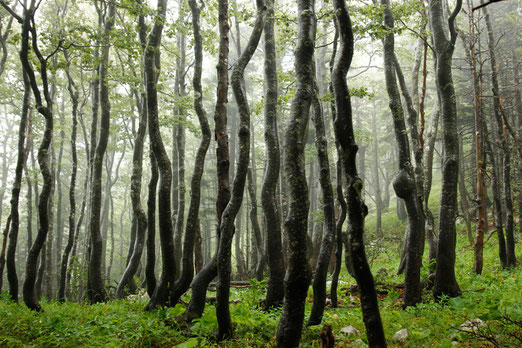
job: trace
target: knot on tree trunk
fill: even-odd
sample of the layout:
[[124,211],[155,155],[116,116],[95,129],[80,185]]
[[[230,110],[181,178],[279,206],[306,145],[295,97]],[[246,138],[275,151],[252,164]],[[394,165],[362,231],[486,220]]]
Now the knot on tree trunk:
[[414,186],[414,182],[412,178],[409,173],[404,170],[400,170],[400,171],[395,177],[393,181],[393,185],[395,192],[398,197],[402,199],[406,199],[413,191]]

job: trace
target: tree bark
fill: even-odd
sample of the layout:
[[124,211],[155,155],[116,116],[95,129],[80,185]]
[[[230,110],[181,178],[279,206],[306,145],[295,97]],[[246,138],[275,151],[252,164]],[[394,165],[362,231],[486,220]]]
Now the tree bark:
[[319,91],[316,84],[315,89],[315,93],[312,99],[314,114],[313,118],[315,127],[315,144],[318,156],[319,172],[319,181],[321,186],[324,217],[324,221],[323,225],[325,229],[319,251],[313,282],[313,304],[307,326],[316,325],[320,324],[323,316],[326,299],[326,280],[328,271],[328,267],[331,259],[332,249],[336,231],[335,226],[334,195],[331,182],[329,158],[328,157],[328,144],[326,136],[324,119],[320,100],[318,95]]
[[[227,131],[228,75],[229,35],[230,30],[228,12],[228,0],[219,0],[218,4],[219,40],[219,53],[218,64],[216,68],[218,84],[217,89],[217,97],[214,116],[215,124],[214,135],[217,145],[216,149],[217,181],[218,189],[216,203],[217,225],[221,227],[222,215],[230,199],[230,192],[229,173],[230,167],[229,144]],[[192,297],[186,312],[186,318],[189,320],[200,317],[203,313],[208,285],[217,276],[217,253],[204,267],[197,275],[192,282]],[[221,228],[218,226],[218,251],[219,253],[219,244],[221,237]]]
[[190,199],[183,245],[182,268],[180,277],[176,281],[173,292],[174,301],[179,301],[179,297],[187,291],[194,276],[194,248],[195,240],[199,234],[200,223],[199,218],[199,212],[201,197],[201,184],[205,163],[205,158],[210,144],[211,134],[205,109],[203,107],[203,94],[201,82],[203,59],[203,47],[200,22],[200,15],[201,9],[197,5],[196,0],[188,0],[192,15],[192,21],[194,36],[194,54],[195,58],[193,79],[194,97],[194,105],[202,133],[202,138],[196,154],[193,174],[191,182]]
[[295,54],[296,90],[292,102],[289,121],[285,137],[285,156],[284,163],[289,192],[289,210],[284,225],[289,240],[288,261],[288,266],[285,278],[285,295],[283,301],[283,308],[277,331],[277,346],[282,347],[297,347],[301,337],[306,297],[311,278],[311,272],[307,257],[307,226],[309,203],[308,187],[305,172],[305,161],[304,150],[309,113],[313,95],[314,79],[313,57],[314,51],[316,22],[314,0],[298,0],[298,36]]
[[[22,181],[23,170],[27,156],[26,133],[29,137],[30,124],[28,120],[31,118],[32,109],[30,106],[30,83],[26,73],[22,71],[24,83],[24,91],[22,111],[18,135],[18,150],[17,161],[15,171],[15,179],[13,185],[11,201],[11,210],[10,214],[11,220],[11,225],[9,235],[9,242],[7,250],[6,267],[7,265],[7,277],[9,284],[9,293],[12,300],[18,302],[18,294],[19,286],[15,259],[20,221],[19,214],[19,199]],[[31,186],[27,188],[31,191]]]
[[281,213],[276,195],[280,169],[280,152],[277,121],[278,82],[276,68],[276,52],[274,27],[275,23],[275,0],[266,0],[267,10],[264,28],[264,45],[265,57],[264,61],[265,91],[265,102],[264,107],[265,129],[264,136],[266,147],[266,169],[261,191],[261,200],[266,228],[266,254],[269,271],[269,277],[267,285],[267,294],[263,304],[266,309],[281,305],[284,295],[284,262],[282,251]]
[[[403,94],[407,94],[405,83],[394,52],[394,41],[393,32],[384,37],[384,59],[386,86],[389,98],[389,106],[392,114],[396,139],[399,147],[399,172],[392,183],[397,196],[403,199],[407,208],[408,222],[405,244],[406,248],[405,289],[404,306],[412,306],[421,301],[420,271],[424,237],[425,221],[422,206],[422,194],[417,193],[417,179],[411,162],[409,140],[407,135],[404,114],[402,107],[396,75],[399,75],[399,80],[403,86]],[[419,145],[416,128],[416,113],[413,109],[412,101],[409,97],[406,98],[409,112],[414,114],[409,128],[413,128],[411,141],[414,145],[415,155],[417,165],[421,161],[422,155]],[[385,6],[384,13],[384,23],[391,31],[395,25],[390,5],[388,0],[381,0],[381,4]]]
[[483,10],[485,14],[486,25],[488,33],[488,47],[490,55],[492,89],[493,95],[493,103],[495,119],[497,124],[497,140],[500,146],[500,152],[502,156],[503,166],[502,174],[503,182],[503,194],[505,214],[506,251],[507,267],[516,267],[515,241],[514,238],[514,222],[513,205],[511,189],[511,176],[510,172],[511,166],[511,158],[507,134],[507,127],[506,116],[502,105],[503,101],[500,92],[498,80],[498,69],[494,36],[488,10],[484,6]]
[[[21,42],[20,59],[25,72],[27,74],[34,97],[37,110],[45,118],[45,127],[38,153],[38,161],[43,179],[43,183],[42,190],[39,196],[38,210],[39,212],[39,228],[38,233],[27,258],[26,271],[26,278],[23,287],[23,293],[24,301],[29,309],[39,311],[43,310],[36,297],[35,288],[38,258],[49,229],[48,210],[48,203],[53,183],[52,176],[49,165],[49,148],[52,140],[53,124],[52,101],[49,91],[47,71],[47,61],[42,55],[39,49],[38,45],[36,28],[34,26],[34,17],[36,9],[36,5],[34,0],[32,0],[28,8],[24,8],[23,18],[14,13],[9,7],[2,2],[1,5],[8,10],[22,26],[21,35]],[[28,56],[30,46],[29,41],[29,36],[31,36],[32,42],[32,50],[35,53],[39,63],[39,70],[45,102],[45,106],[42,98],[42,94],[36,78],[35,73]]]
[[443,21],[442,0],[430,0],[429,13],[433,34],[434,48],[437,56],[436,75],[437,91],[441,106],[441,115],[444,151],[442,174],[441,199],[439,207],[439,221],[438,225],[439,235],[435,283],[433,291],[435,297],[439,297],[444,294],[452,297],[459,296],[461,292],[455,277],[456,220],[457,208],[457,193],[459,152],[457,132],[457,115],[455,91],[452,76],[452,58],[457,35],[455,28],[455,18],[462,8],[462,0],[457,0],[456,6],[448,20],[450,39],[446,37]]
[[69,233],[67,243],[61,259],[60,276],[58,291],[58,301],[65,302],[66,298],[66,280],[70,254],[74,244],[75,235],[76,204],[75,193],[78,162],[76,146],[77,130],[77,119],[79,100],[78,102],[79,91],[70,74],[70,63],[68,55],[66,50],[64,53],[67,63],[66,73],[68,81],[68,90],[72,105],[72,126],[70,142],[71,146],[72,161],[72,165],[69,192],[69,201],[70,205],[69,216]]
[[367,214],[367,208],[362,199],[362,180],[357,176],[356,159],[357,148],[353,128],[352,111],[346,77],[353,55],[354,41],[351,22],[345,1],[340,0],[334,2],[341,40],[332,73],[332,82],[336,104],[336,117],[334,123],[335,136],[339,142],[344,174],[346,182],[346,195],[348,219],[350,226],[348,234],[348,243],[353,260],[354,275],[359,287],[361,296],[361,306],[369,344],[372,347],[386,347],[386,343],[379,310],[373,278],[365,255],[363,235],[364,231],[364,219]]
[[105,302],[107,297],[102,276],[102,260],[105,256],[103,253],[103,242],[101,232],[100,219],[102,195],[102,179],[103,161],[107,146],[109,136],[111,109],[109,97],[108,75],[109,55],[109,36],[114,24],[115,12],[115,4],[112,3],[108,5],[108,12],[105,21],[103,45],[99,69],[100,87],[100,104],[101,108],[100,127],[100,133],[93,160],[93,168],[91,206],[89,226],[90,238],[90,249],[88,269],[88,274],[87,293],[89,300],[92,304],[99,302]]
[[[239,145],[239,156],[230,200],[223,212],[220,227],[220,239],[217,257],[217,266],[219,281],[217,286],[216,305],[216,313],[219,329],[218,340],[231,337],[233,331],[229,307],[231,264],[231,248],[234,231],[234,221],[241,206],[249,163],[250,145],[250,112],[248,102],[245,95],[244,76],[245,69],[256,50],[263,31],[264,16],[266,8],[263,0],[256,0],[257,12],[255,25],[246,47],[242,53],[233,71],[231,83],[234,95],[238,105],[240,120],[238,131]],[[228,7],[220,2],[220,15],[227,17]]]
[[159,52],[164,20],[166,12],[167,0],[157,0],[157,14],[152,30],[149,35],[145,52],[145,81],[147,96],[147,106],[149,134],[152,150],[157,161],[159,173],[158,208],[159,230],[162,254],[162,275],[145,310],[151,310],[157,306],[174,306],[173,299],[173,290],[176,271],[175,267],[173,233],[171,210],[171,196],[172,172],[171,163],[165,149],[160,130],[158,115],[157,86],[157,76],[159,68],[158,62],[155,61]]

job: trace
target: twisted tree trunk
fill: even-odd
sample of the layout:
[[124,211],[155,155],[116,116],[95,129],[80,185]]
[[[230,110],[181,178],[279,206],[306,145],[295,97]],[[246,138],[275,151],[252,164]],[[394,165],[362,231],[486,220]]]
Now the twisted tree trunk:
[[276,195],[280,169],[280,153],[277,122],[277,112],[278,84],[276,68],[276,57],[275,36],[274,32],[275,20],[275,0],[267,0],[267,10],[264,28],[264,44],[265,56],[264,65],[265,87],[265,131],[264,136],[266,147],[266,169],[261,191],[261,200],[266,228],[266,254],[269,271],[269,277],[267,285],[267,293],[264,303],[265,308],[270,308],[281,304],[284,294],[283,282],[284,278],[284,262],[282,251],[281,213]]
[[343,167],[343,172],[346,182],[346,196],[348,219],[350,226],[348,233],[348,244],[353,262],[353,271],[361,293],[361,306],[369,344],[372,347],[386,347],[386,343],[379,310],[373,278],[365,255],[363,235],[364,231],[364,220],[368,210],[362,198],[363,184],[357,174],[356,159],[357,147],[355,140],[352,117],[352,111],[346,77],[353,55],[354,42],[351,22],[346,5],[345,0],[336,0],[334,3],[341,40],[332,73],[332,82],[336,104],[336,117],[334,123],[335,136],[339,144]]
[[179,298],[187,291],[194,276],[194,246],[196,237],[199,233],[199,212],[201,197],[201,184],[202,176],[204,171],[205,159],[210,143],[211,135],[206,112],[203,106],[203,94],[201,82],[203,58],[203,47],[200,23],[200,16],[201,8],[198,8],[196,0],[189,0],[189,4],[192,14],[192,20],[194,35],[194,53],[195,57],[193,81],[194,95],[194,105],[202,133],[202,138],[196,155],[193,174],[191,184],[191,192],[184,239],[183,244],[182,269],[180,277],[176,281],[173,292],[174,301],[179,301]]
[[433,33],[434,49],[437,56],[436,69],[436,79],[438,96],[440,101],[444,152],[442,174],[441,201],[439,207],[439,221],[438,225],[439,235],[435,282],[433,292],[436,298],[444,294],[452,297],[459,296],[461,292],[455,277],[456,220],[457,208],[457,194],[459,150],[457,132],[457,120],[456,99],[452,76],[452,58],[457,35],[455,28],[455,19],[462,6],[462,1],[458,0],[455,8],[448,20],[450,39],[446,37],[443,17],[442,0],[430,0],[429,14]]
[[277,346],[282,347],[297,347],[301,337],[304,314],[305,301],[311,278],[311,272],[307,254],[307,227],[309,204],[308,186],[306,182],[304,149],[306,133],[314,83],[313,55],[314,51],[316,21],[314,5],[315,0],[298,0],[298,36],[295,54],[296,88],[295,96],[292,102],[289,121],[285,137],[285,156],[284,163],[289,192],[289,211],[284,224],[289,242],[287,273],[285,277],[285,294],[281,316],[277,331]]

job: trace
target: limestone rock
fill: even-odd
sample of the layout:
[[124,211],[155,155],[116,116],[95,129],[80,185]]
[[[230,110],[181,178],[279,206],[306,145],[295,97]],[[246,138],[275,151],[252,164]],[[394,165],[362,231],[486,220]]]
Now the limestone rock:
[[395,341],[401,342],[405,341],[408,337],[408,330],[406,329],[402,329],[398,331],[394,334],[394,335],[392,339]]
[[350,325],[350,326],[345,327],[340,330],[340,334],[341,333],[345,334],[349,336],[354,335],[356,336],[361,334],[359,330]]

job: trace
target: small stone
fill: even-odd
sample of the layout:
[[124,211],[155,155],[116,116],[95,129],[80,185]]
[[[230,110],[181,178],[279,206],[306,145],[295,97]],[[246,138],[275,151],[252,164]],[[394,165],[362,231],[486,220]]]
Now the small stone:
[[468,332],[476,330],[486,325],[485,324],[481,319],[476,318],[476,319],[469,320],[463,323],[459,326],[459,329],[462,331],[468,331]]
[[345,327],[340,330],[340,334],[341,333],[351,336],[352,335],[356,335],[354,336],[360,335],[360,331],[355,328],[354,327],[350,325],[350,326]]
[[398,331],[394,334],[394,335],[392,339],[395,341],[403,342],[404,341],[408,338],[408,330],[406,329],[402,329]]
[[368,346],[361,340],[363,339],[358,339],[351,342],[351,347],[358,347],[363,348]]

